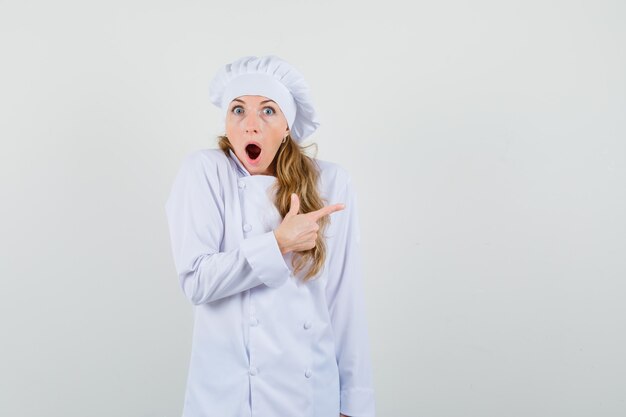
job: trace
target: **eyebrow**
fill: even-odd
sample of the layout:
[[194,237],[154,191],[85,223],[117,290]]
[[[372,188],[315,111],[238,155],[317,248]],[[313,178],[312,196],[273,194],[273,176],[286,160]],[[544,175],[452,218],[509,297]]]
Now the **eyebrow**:
[[[278,104],[273,100],[265,100],[261,102],[260,103],[260,104],[264,104],[268,102],[272,102],[276,104]],[[245,104],[245,102],[244,101],[237,98],[233,99],[233,101],[235,101],[240,102]]]

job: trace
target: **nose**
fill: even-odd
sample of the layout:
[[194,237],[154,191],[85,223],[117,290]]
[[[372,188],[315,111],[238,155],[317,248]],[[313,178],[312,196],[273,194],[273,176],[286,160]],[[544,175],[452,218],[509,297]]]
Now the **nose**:
[[260,125],[259,120],[259,116],[253,112],[249,112],[246,116],[244,125],[246,133],[258,133]]

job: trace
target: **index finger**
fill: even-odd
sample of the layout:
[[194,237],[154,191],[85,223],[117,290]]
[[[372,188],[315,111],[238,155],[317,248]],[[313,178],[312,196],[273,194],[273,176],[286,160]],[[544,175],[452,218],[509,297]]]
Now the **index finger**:
[[345,204],[341,203],[337,203],[337,204],[326,206],[322,208],[312,212],[308,213],[310,215],[316,220],[324,216],[340,210],[343,210],[345,208]]

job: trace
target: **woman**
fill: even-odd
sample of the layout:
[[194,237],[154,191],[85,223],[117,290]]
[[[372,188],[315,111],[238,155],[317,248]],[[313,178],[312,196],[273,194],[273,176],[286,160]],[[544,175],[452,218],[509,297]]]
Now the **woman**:
[[359,253],[359,234],[355,192],[348,173],[339,165],[307,156],[299,144],[319,126],[306,82],[297,70],[277,56],[246,56],[220,69],[210,85],[210,100],[224,111],[225,135],[219,137],[219,149],[203,149],[187,154],[173,184],[166,206],[174,261],[184,295],[194,304],[194,327],[183,417],[301,417],[372,417],[376,414]]

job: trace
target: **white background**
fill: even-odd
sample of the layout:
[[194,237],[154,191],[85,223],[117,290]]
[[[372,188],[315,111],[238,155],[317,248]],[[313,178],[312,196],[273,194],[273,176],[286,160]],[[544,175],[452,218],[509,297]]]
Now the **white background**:
[[319,158],[339,163],[351,172],[359,197],[368,314],[379,417],[626,416],[626,4],[622,1],[310,1],[0,1],[0,331],[0,415],[31,417],[180,417],[191,342],[192,308],[180,290],[170,251],[164,203],[183,156],[196,149],[216,147],[220,112],[208,102],[208,84],[218,67],[241,56],[275,54],[295,65],[309,81],[323,126],[307,142],[319,143]]

